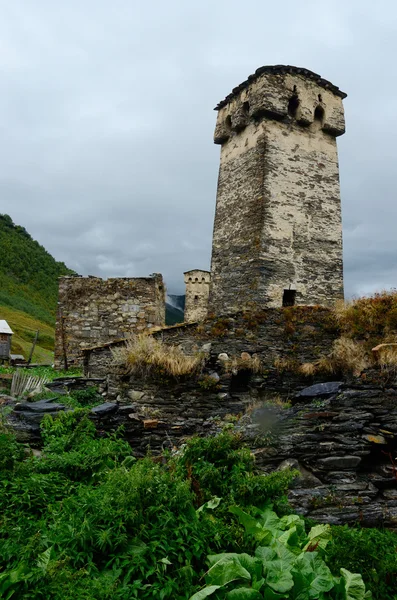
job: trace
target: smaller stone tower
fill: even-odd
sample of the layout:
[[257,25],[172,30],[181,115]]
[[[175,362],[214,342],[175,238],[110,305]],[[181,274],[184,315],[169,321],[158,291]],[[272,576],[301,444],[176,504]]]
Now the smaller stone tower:
[[186,287],[184,322],[195,322],[203,320],[207,316],[208,302],[211,275],[209,271],[195,269],[184,273],[184,279]]

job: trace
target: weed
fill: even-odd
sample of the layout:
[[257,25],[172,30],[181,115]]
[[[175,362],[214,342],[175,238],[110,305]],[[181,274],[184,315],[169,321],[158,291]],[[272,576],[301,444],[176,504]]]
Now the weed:
[[141,334],[134,337],[123,346],[111,349],[114,363],[118,366],[127,374],[134,374],[144,378],[151,377],[162,376],[176,378],[197,374],[201,371],[203,364],[203,358],[202,354],[196,354],[192,356],[186,355],[179,346],[168,346],[164,344],[158,339],[146,334]]

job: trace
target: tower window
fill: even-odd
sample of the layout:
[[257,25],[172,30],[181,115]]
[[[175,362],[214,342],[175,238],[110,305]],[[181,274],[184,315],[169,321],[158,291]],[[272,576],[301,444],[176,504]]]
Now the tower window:
[[325,114],[324,110],[322,106],[317,106],[314,113],[314,119],[322,123],[324,119]]
[[228,115],[225,120],[225,124],[227,129],[231,130],[232,126],[232,122],[231,117],[232,116]]
[[298,108],[300,103],[298,97],[295,93],[290,99],[288,105],[288,114],[292,117],[296,117]]
[[295,304],[296,294],[296,290],[286,289],[284,289],[282,306],[285,307],[294,306]]
[[197,303],[198,301],[198,295],[195,295],[194,298],[194,302]]
[[249,113],[250,106],[248,101],[245,101],[243,104],[243,111],[247,116]]

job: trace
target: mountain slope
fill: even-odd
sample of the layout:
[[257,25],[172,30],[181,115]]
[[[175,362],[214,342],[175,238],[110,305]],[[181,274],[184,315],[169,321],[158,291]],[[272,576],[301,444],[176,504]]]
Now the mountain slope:
[[62,263],[56,261],[38,242],[34,240],[24,228],[14,224],[11,218],[7,215],[0,215],[0,305],[10,307],[24,312],[49,325],[53,325],[55,321],[58,285],[57,277],[74,273]]
[[34,240],[23,227],[14,224],[11,218],[7,215],[0,215],[0,319],[5,319],[14,332],[12,339],[12,354],[22,354],[28,358],[36,331],[40,331],[33,359],[34,362],[52,362],[53,358],[54,339],[55,333],[54,328],[56,312],[58,287],[58,276],[74,273],[62,263],[56,261],[39,243]]
[[184,321],[185,295],[174,295],[168,294],[166,300],[166,325],[173,325],[178,323],[182,323]]

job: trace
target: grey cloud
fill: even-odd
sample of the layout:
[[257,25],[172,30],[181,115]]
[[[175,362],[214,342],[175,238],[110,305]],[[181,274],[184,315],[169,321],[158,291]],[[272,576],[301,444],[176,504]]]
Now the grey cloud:
[[0,176],[1,212],[7,212],[58,259],[81,273],[104,276],[135,275],[163,272],[170,292],[183,292],[183,271],[194,267],[209,268],[219,151],[212,143],[215,104],[261,64],[294,63],[319,72],[349,94],[345,102],[348,134],[339,139],[341,183],[343,206],[346,292],[350,295],[382,287],[393,287],[397,279],[395,223],[397,219],[394,174],[397,152],[394,142],[396,136],[394,58],[397,48],[397,7],[393,1],[337,0],[326,5],[310,0],[301,3],[291,0],[276,5],[258,0],[203,0],[199,3],[180,0],[141,2],[134,0],[71,0],[67,2],[16,0],[1,3],[0,42]]

